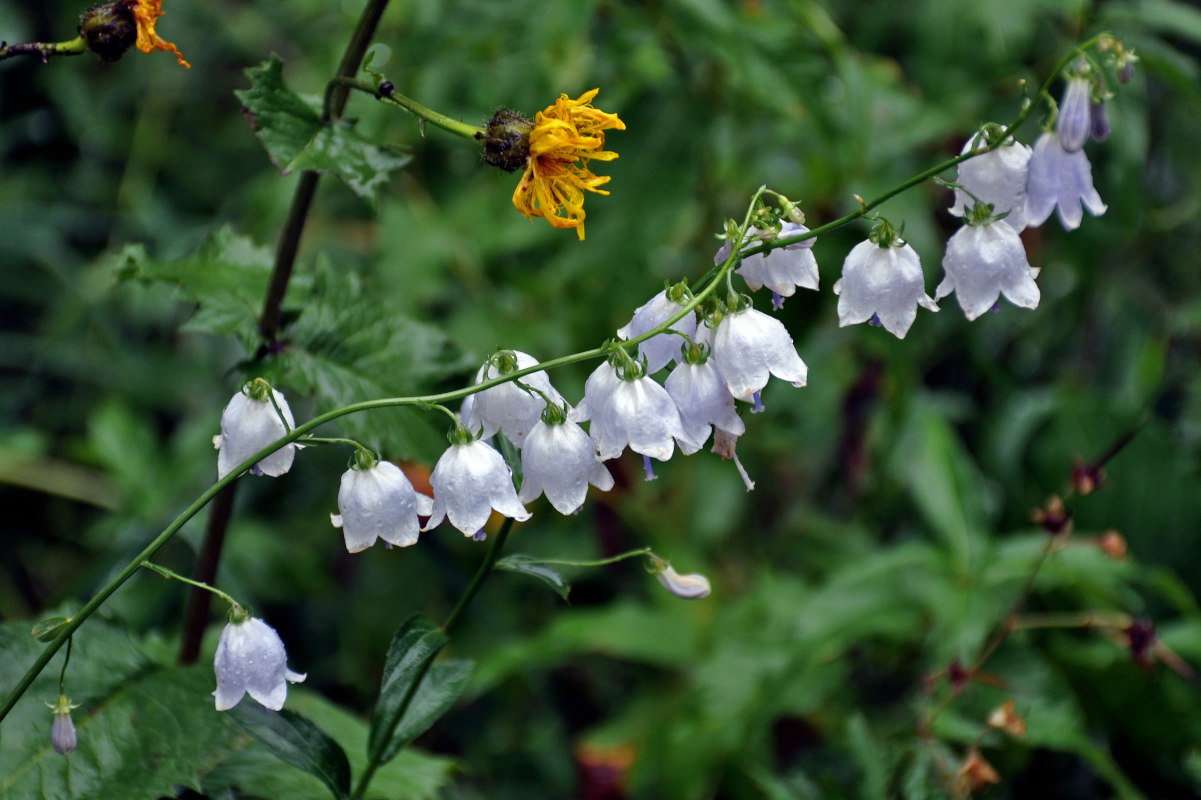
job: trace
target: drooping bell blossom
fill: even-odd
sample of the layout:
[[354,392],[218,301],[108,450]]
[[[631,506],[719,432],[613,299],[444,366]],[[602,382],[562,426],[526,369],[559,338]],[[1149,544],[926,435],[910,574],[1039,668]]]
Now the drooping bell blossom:
[[[744,278],[750,290],[755,291],[766,286],[773,294],[775,308],[782,306],[782,298],[793,296],[797,288],[818,290],[820,277],[818,265],[812,251],[816,238],[811,238],[763,253],[745,256],[735,272]],[[758,246],[764,242],[790,238],[807,233],[811,230],[798,222],[781,222],[779,231],[751,228],[744,250]],[[730,253],[731,245],[728,239],[714,256],[715,265],[724,262]]]
[[[296,425],[285,397],[260,378],[243,385],[243,389],[233,396],[223,411],[221,419],[221,433],[213,439],[214,447],[218,449],[218,479],[223,478],[237,466],[260,450],[286,435]],[[286,473],[291,467],[298,445],[288,444],[266,457],[250,468],[250,474],[276,476]]]
[[737,412],[733,396],[705,350],[695,346],[685,355],[685,360],[674,369],[665,381],[665,388],[678,409],[685,432],[691,440],[703,446],[710,436],[713,426],[738,436],[745,432],[745,424]]
[[1089,137],[1091,126],[1091,117],[1090,113],[1091,95],[1090,80],[1086,77],[1077,76],[1068,80],[1059,108],[1056,124],[1056,132],[1063,150],[1071,154],[1082,149]]
[[686,455],[695,452],[701,445],[690,438],[684,430],[677,407],[665,389],[648,376],[643,374],[632,378],[623,378],[620,383],[608,396],[600,409],[593,410],[602,420],[601,426],[594,426],[591,432],[601,459],[606,460],[618,457],[627,446],[633,451],[664,462],[672,457],[676,442]]
[[[631,321],[617,331],[618,339],[628,340],[648,332],[682,311],[689,297],[687,283],[679,283],[658,293],[649,301],[636,310]],[[678,361],[682,345],[687,341],[681,336],[664,332],[638,344],[638,355],[646,361],[648,374],[654,374],[669,364],[674,359]],[[697,325],[695,312],[691,311],[668,328],[691,338]]]
[[431,475],[430,481],[435,493],[430,518],[422,530],[429,531],[446,519],[466,536],[473,537],[486,523],[493,509],[518,521],[529,520],[530,514],[520,502],[513,484],[512,472],[502,456],[492,446],[481,440],[475,439],[464,429],[459,429],[454,435],[452,443],[439,459]]
[[77,748],[77,735],[75,726],[71,717],[71,711],[79,706],[71,703],[68,697],[61,694],[55,704],[45,704],[51,709],[53,716],[51,731],[51,744],[56,753],[66,755]]
[[771,374],[799,388],[807,383],[807,367],[797,353],[791,337],[782,323],[773,317],[755,310],[747,300],[743,308],[731,311],[722,318],[715,331],[712,358],[734,399],[750,402],[766,385]]
[[578,405],[570,411],[568,419],[577,423],[590,421],[590,435],[594,440],[599,438],[604,423],[601,412],[608,400],[609,395],[623,382],[614,366],[606,359],[591,373],[586,382],[584,396]]
[[[958,167],[957,183],[967,190],[956,188],[950,214],[962,217],[976,202],[971,195],[975,196],[980,202],[992,205],[995,217],[1004,215],[1004,220],[1019,232],[1026,227],[1025,210],[1027,171],[1032,152],[1027,145],[1011,140],[1001,146],[960,163]],[[987,145],[989,136],[1000,136],[999,126],[989,125],[968,140],[961,153],[966,153]]]
[[582,507],[590,484],[603,491],[609,491],[614,485],[614,480],[606,466],[597,458],[595,442],[579,425],[566,419],[566,412],[560,407],[548,407],[547,411],[530,432],[521,454],[523,479],[519,497],[522,503],[530,503],[544,493],[553,507],[563,515],[575,514]]
[[[546,371],[537,371],[516,380],[543,393],[547,399],[535,392],[525,390],[512,381],[495,386],[470,396],[473,400],[467,413],[467,428],[480,432],[480,438],[489,439],[499,430],[519,449],[523,446],[526,434],[538,420],[548,400],[553,403],[561,403],[563,398],[552,386]],[[540,362],[524,352],[503,349],[490,358],[477,372],[475,384],[500,377],[515,371],[535,366]]]
[[1061,223],[1066,230],[1073,230],[1081,224],[1084,207],[1094,216],[1102,215],[1107,209],[1093,185],[1091,167],[1083,149],[1072,152],[1065,151],[1057,134],[1047,132],[1042,134],[1035,144],[1029,165],[1027,181],[1026,222],[1029,227],[1038,227],[1045,222],[1053,210],[1057,211]]
[[860,243],[850,251],[844,263],[842,276],[833,287],[834,293],[839,295],[838,310],[840,327],[872,320],[900,339],[904,338],[916,318],[918,305],[935,312],[939,310],[937,304],[925,293],[923,272],[917,252],[908,244],[894,237],[891,244],[869,240]]
[[416,543],[419,537],[420,527],[418,516],[429,516],[432,511],[433,499],[417,493],[403,471],[392,462],[371,459],[360,459],[342,475],[338,499],[339,514],[331,514],[331,524],[342,529],[348,553],[358,553],[370,547],[380,538],[390,545],[405,547]]
[[701,599],[707,597],[711,592],[710,581],[703,575],[698,573],[690,574],[679,574],[670,564],[656,556],[652,555],[653,563],[651,569],[662,586],[677,597],[684,599]]
[[948,241],[943,261],[945,277],[936,290],[935,299],[941,299],[953,291],[968,320],[974,320],[994,306],[1002,294],[1014,305],[1030,309],[1037,308],[1041,295],[1034,279],[1038,271],[1029,264],[1019,234],[1002,221],[992,220],[963,226]]
[[223,711],[234,707],[246,693],[267,709],[279,711],[285,703],[288,683],[302,682],[307,676],[287,669],[284,645],[275,630],[261,620],[253,617],[246,617],[239,621],[230,621],[222,631],[214,659],[217,688],[214,694],[217,711]]

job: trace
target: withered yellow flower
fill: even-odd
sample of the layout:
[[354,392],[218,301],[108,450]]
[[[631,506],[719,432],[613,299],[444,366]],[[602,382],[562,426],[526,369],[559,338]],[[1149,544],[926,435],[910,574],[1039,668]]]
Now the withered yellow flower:
[[149,53],[155,50],[162,50],[174,53],[182,66],[190,69],[190,64],[185,60],[175,44],[166,41],[157,35],[155,28],[157,18],[165,14],[161,9],[162,0],[133,0],[129,6],[136,22],[137,34],[136,46],[144,53]]
[[537,114],[529,138],[529,151],[524,173],[513,195],[513,205],[527,217],[542,216],[555,228],[575,228],[581,241],[585,238],[584,190],[606,195],[610,192],[599,188],[611,179],[607,176],[598,176],[590,170],[590,160],[609,161],[619,157],[616,152],[605,150],[605,129],[625,130],[625,125],[617,116],[592,107],[591,102],[600,89],[594,89],[573,100],[564,94],[552,105]]

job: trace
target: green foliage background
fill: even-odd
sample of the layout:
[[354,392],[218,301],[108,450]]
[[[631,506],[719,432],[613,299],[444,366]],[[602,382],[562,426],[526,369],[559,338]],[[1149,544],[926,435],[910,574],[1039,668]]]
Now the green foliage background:
[[[1012,636],[987,665],[1007,688],[972,685],[923,739],[924,677],[973,656],[1006,613],[1043,544],[1028,512],[1064,486],[1075,458],[1096,459],[1125,432],[1146,424],[1111,465],[1103,491],[1072,501],[1077,532],[1039,575],[1028,607],[1036,611],[1114,610],[1156,620],[1163,642],[1201,666],[1199,304],[1201,12],[1179,2],[696,0],[533,2],[395,1],[383,19],[373,66],[423,104],[475,124],[503,105],[528,113],[599,85],[598,107],[621,114],[628,130],[610,135],[612,196],[588,198],[587,241],[516,214],[509,200],[517,179],[481,165],[475,148],[361,96],[351,97],[352,134],[413,158],[367,202],[331,176],[323,177],[284,312],[289,347],[265,363],[301,418],[354,399],[462,386],[493,347],[513,347],[545,359],[598,345],[667,279],[696,278],[709,266],[722,223],[764,182],[801,202],[811,224],[826,222],[957,150],[978,123],[1008,120],[1073,42],[1109,29],[1142,57],[1134,82],[1109,103],[1112,139],[1088,148],[1107,213],[1068,235],[1054,221],[1024,237],[1044,295],[1035,313],[1006,307],[969,325],[950,297],[900,342],[869,326],[839,329],[831,287],[865,223],[818,240],[823,290],[791,298],[781,313],[811,371],[807,389],[771,385],[738,450],[759,488],[747,495],[732,465],[707,454],[672,460],[647,484],[632,456],[611,465],[620,485],[566,520],[539,501],[509,549],[549,557],[598,557],[645,545],[714,581],[713,597],[689,604],[668,596],[632,562],[571,575],[571,605],[522,575],[495,574],[448,651],[478,662],[465,697],[375,789],[391,797],[882,798],[943,796],[942,777],[978,738],[1004,780],[990,797],[1192,797],[1201,791],[1201,711],[1197,687],[1169,670],[1140,671],[1121,644],[1092,631],[1037,631]],[[256,345],[253,321],[297,175],[280,176],[239,111],[248,70],[278,54],[287,86],[315,97],[335,70],[361,3],[168,1],[159,29],[194,65],[186,72],[165,54],[0,63],[0,526],[0,617],[9,622],[0,652],[0,687],[11,687],[35,652],[28,621],[85,600],[214,479],[213,433]],[[329,522],[346,453],[307,449],[286,478],[243,480],[219,581],[280,631],[292,665],[310,678],[288,701],[345,743],[357,770],[390,634],[414,610],[444,620],[484,552],[450,529],[431,532],[414,548],[349,555]],[[19,796],[109,796],[83,779],[97,742],[143,751],[120,734],[121,705],[163,691],[162,751],[185,762],[160,775],[126,760],[104,776],[142,775],[145,797],[189,788],[213,796],[316,797],[322,791],[273,761],[211,710],[211,671],[171,667],[186,593],[148,572],[120,590],[77,650],[68,676],[82,747],[66,761],[47,748],[58,658],[0,738],[0,775],[32,769],[42,783],[5,785]],[[882,207],[920,253],[932,291],[952,219],[948,191],[926,184]],[[344,430],[428,466],[438,457],[442,420],[398,412],[354,419]],[[69,39],[82,6],[0,2],[0,39]],[[1021,742],[983,731],[988,711],[1012,695],[1030,728]],[[188,573],[203,526],[196,520],[158,558]],[[1107,559],[1089,539],[1110,528],[1127,537],[1128,560]],[[633,754],[624,793],[604,794],[601,762],[621,765]],[[564,395],[578,400],[588,371],[568,368],[551,376]]]

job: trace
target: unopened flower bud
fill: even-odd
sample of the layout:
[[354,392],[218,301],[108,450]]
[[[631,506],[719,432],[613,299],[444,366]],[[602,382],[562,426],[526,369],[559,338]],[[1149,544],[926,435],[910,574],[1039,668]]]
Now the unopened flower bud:
[[1104,471],[1096,465],[1077,460],[1072,467],[1071,476],[1071,483],[1074,490],[1082,496],[1090,494],[1101,486],[1105,480]]
[[1105,103],[1094,103],[1090,105],[1090,137],[1098,142],[1106,141],[1109,137],[1111,130]]
[[1098,543],[1099,549],[1112,559],[1117,561],[1124,560],[1127,554],[1127,543],[1124,537],[1116,530],[1108,530],[1099,538]]
[[670,564],[652,554],[653,564],[652,570],[663,587],[674,595],[683,599],[699,599],[707,597],[711,593],[710,581],[702,574],[678,574]]
[[1132,81],[1134,74],[1134,64],[1133,60],[1127,60],[1117,69],[1116,76],[1118,81],[1125,84]]
[[51,709],[54,716],[51,731],[51,743],[53,748],[57,753],[65,755],[73,751],[77,745],[76,729],[70,715],[71,710],[78,707],[70,702],[66,695],[60,695],[56,704],[46,704]]
[[1079,151],[1084,145],[1089,135],[1090,125],[1090,83],[1087,77],[1074,77],[1069,80],[1060,106],[1056,129],[1063,150],[1069,153]]
[[1004,732],[1016,738],[1023,737],[1027,731],[1026,723],[1023,717],[1016,713],[1016,703],[1012,699],[992,711],[988,718],[988,725]]
[[529,154],[529,136],[533,126],[533,122],[517,112],[503,108],[495,113],[486,126],[484,135],[480,136],[484,143],[483,159],[485,163],[498,167],[507,172],[512,172],[525,168]]
[[118,0],[108,4],[95,6],[85,11],[81,17],[78,29],[80,34],[86,41],[89,49],[103,61],[112,62],[119,60],[125,52],[133,46],[137,39],[137,27],[130,3],[125,0]]
[[1042,526],[1046,532],[1052,535],[1067,534],[1071,532],[1072,526],[1072,513],[1064,505],[1060,497],[1052,496],[1043,508],[1036,510],[1032,515],[1033,521]]

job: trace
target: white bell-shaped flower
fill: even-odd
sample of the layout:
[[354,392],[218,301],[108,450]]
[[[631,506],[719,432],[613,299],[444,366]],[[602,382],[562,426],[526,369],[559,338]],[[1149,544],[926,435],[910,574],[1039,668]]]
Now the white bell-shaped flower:
[[578,405],[569,412],[568,419],[577,423],[590,421],[590,432],[593,439],[598,439],[603,423],[601,411],[605,406],[611,393],[623,382],[615,367],[606,359],[591,373],[586,382],[584,396]]
[[1034,280],[1038,270],[1030,266],[1020,238],[1016,231],[1002,221],[992,221],[981,224],[967,224],[954,234],[948,242],[943,260],[945,276],[936,291],[935,299],[940,299],[954,292],[968,320],[974,320],[994,306],[1002,293],[1012,304],[1029,309],[1037,308],[1041,294]]
[[566,515],[577,513],[583,504],[590,484],[603,491],[611,490],[615,481],[606,466],[597,459],[595,442],[577,423],[566,420],[561,410],[556,408],[548,410],[530,432],[521,456],[523,478],[519,498],[524,503],[530,503],[544,493],[554,509]]
[[405,547],[417,543],[420,530],[418,516],[428,516],[432,513],[433,499],[417,493],[401,469],[389,461],[376,461],[372,465],[369,460],[365,463],[357,463],[342,475],[338,499],[339,514],[330,514],[333,526],[342,528],[348,553],[357,553],[371,547],[379,538],[391,545]]
[[[491,438],[499,429],[519,450],[523,445],[526,434],[539,419],[547,401],[536,392],[527,391],[511,381],[468,396],[474,399],[467,410],[467,428],[480,432],[481,438]],[[524,352],[502,349],[477,370],[476,384],[519,370],[535,366],[540,362]],[[521,377],[519,381],[545,394],[549,402],[558,403],[563,399],[552,386],[546,371],[538,371]]]
[[1089,138],[1092,125],[1092,116],[1090,112],[1091,98],[1091,82],[1087,77],[1077,76],[1068,80],[1058,111],[1056,122],[1056,132],[1062,147],[1068,154],[1081,150]]
[[719,323],[714,336],[712,359],[735,399],[749,401],[763,389],[771,374],[797,387],[803,387],[807,381],[807,367],[797,353],[791,337],[782,323],[775,318],[754,309],[748,302],[743,308],[729,312]]
[[463,441],[451,444],[439,459],[431,475],[430,481],[435,493],[430,518],[422,530],[431,530],[446,519],[466,536],[473,537],[486,523],[493,509],[518,521],[529,519],[530,514],[519,501],[513,482],[511,470],[499,452],[482,440],[473,440],[465,432],[455,437]]
[[894,238],[886,245],[886,237],[877,242],[869,240],[862,242],[852,249],[845,260],[841,279],[834,284],[834,293],[839,295],[838,310],[840,327],[872,320],[900,339],[904,338],[916,317],[918,305],[936,312],[939,306],[925,293],[924,276],[918,254],[910,245]]
[[[687,283],[679,283],[658,293],[649,301],[636,310],[630,322],[617,331],[618,339],[628,340],[648,332],[682,311],[688,299]],[[685,341],[680,335],[664,332],[638,344],[638,355],[646,360],[648,375],[657,372],[679,357],[681,347]],[[691,311],[668,328],[691,337],[696,328],[696,314]]]
[[665,389],[648,376],[641,375],[631,379],[624,379],[609,395],[599,413],[602,425],[592,427],[591,436],[596,442],[600,459],[606,460],[618,457],[627,446],[634,451],[648,457],[663,461],[671,459],[676,442],[686,455],[694,452],[702,446],[690,438],[684,430],[677,407]]
[[[286,435],[295,425],[291,410],[284,396],[261,379],[254,379],[233,396],[223,411],[221,419],[221,433],[212,440],[218,452],[218,479],[223,478],[237,466],[260,450]],[[286,473],[292,465],[298,445],[288,444],[261,460],[249,470],[250,474],[276,476]]]
[[702,445],[708,440],[713,426],[738,436],[745,432],[745,424],[737,412],[734,399],[721,375],[703,349],[697,347],[687,354],[684,361],[675,368],[665,381],[665,388],[678,409],[685,432],[692,441]]
[[1025,222],[1030,227],[1037,227],[1043,224],[1053,211],[1057,211],[1061,223],[1066,230],[1073,230],[1081,224],[1084,207],[1094,216],[1101,216],[1107,208],[1093,185],[1091,166],[1083,149],[1071,153],[1064,149],[1058,136],[1053,133],[1043,133],[1035,144],[1028,170]]
[[277,711],[281,709],[286,698],[288,682],[295,683],[303,681],[306,676],[287,669],[284,645],[275,630],[257,618],[249,617],[243,621],[227,623],[221,634],[214,659],[217,687],[214,693],[217,711],[232,709],[246,693],[266,708]]
[[[812,250],[816,238],[810,238],[805,240],[763,253],[745,256],[735,272],[744,278],[750,290],[756,291],[765,286],[774,293],[776,308],[782,304],[781,298],[793,296],[797,288],[818,290],[820,277],[818,265]],[[779,231],[751,228],[748,234],[749,241],[743,249],[749,249],[774,240],[791,238],[809,232],[809,228],[797,222],[784,221],[780,225]],[[731,247],[728,239],[715,255],[715,264],[721,264],[729,255]]]
[[[971,195],[983,203],[992,205],[994,216],[1004,216],[1004,220],[1019,232],[1025,228],[1025,210],[1027,171],[1032,152],[1027,145],[1011,140],[1003,145],[959,164],[957,182],[967,190],[955,188],[953,205],[949,210],[954,216],[963,216],[976,202]],[[986,145],[989,133],[999,136],[999,129],[991,124],[969,139],[961,152],[966,153]]]

